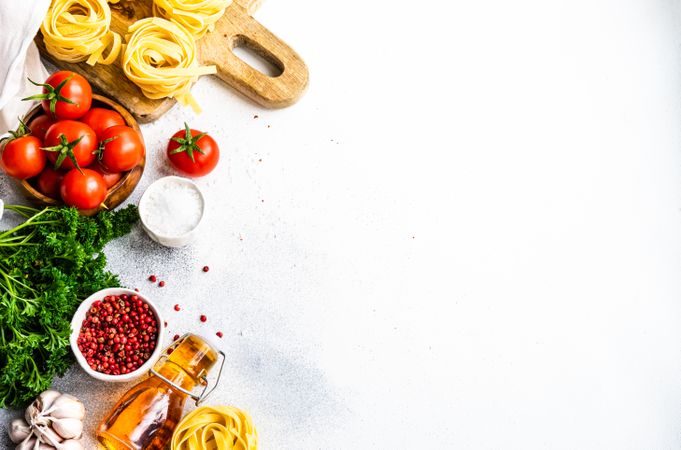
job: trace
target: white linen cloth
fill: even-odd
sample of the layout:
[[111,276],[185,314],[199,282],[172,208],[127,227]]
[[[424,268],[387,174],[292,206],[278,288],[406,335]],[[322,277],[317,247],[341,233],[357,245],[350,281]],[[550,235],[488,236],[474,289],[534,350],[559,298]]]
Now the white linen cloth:
[[33,40],[37,32],[50,4],[50,0],[0,0],[0,28],[2,35],[0,42],[0,135],[10,129],[14,129],[18,123],[17,119],[27,112],[33,103],[20,99],[40,92],[40,88],[29,83],[27,76],[37,82],[44,82],[48,75],[47,71],[41,61],[38,50]]

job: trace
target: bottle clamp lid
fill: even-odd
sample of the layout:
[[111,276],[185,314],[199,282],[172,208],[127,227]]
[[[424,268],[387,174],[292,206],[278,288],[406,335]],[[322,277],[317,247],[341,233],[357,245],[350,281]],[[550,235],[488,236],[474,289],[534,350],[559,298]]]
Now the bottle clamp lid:
[[[152,367],[150,371],[153,375],[157,377],[173,388],[189,396],[195,401],[195,405],[198,406],[202,403],[213,393],[220,381],[223,370],[226,357],[222,350],[217,349],[216,351],[222,358],[218,374],[213,387],[209,390],[208,380],[206,375],[201,375],[201,380],[204,387],[200,395],[194,394],[166,378],[166,377],[162,375]],[[167,350],[178,346],[190,333],[186,333],[177,340],[171,344],[164,350],[163,355],[167,354]]]

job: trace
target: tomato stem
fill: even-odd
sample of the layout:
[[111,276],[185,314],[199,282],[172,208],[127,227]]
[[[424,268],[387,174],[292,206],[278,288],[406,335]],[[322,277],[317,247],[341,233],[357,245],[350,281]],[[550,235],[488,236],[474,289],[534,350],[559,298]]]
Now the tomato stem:
[[8,131],[9,135],[4,137],[0,138],[0,144],[6,141],[11,141],[19,138],[23,136],[31,134],[31,131],[26,124],[21,118],[18,118],[20,124],[16,130],[12,130]]
[[72,74],[66,78],[55,87],[45,83],[37,83],[28,78],[29,82],[36,86],[43,87],[46,92],[23,98],[22,101],[31,100],[48,100],[50,103],[50,111],[53,117],[56,117],[56,105],[57,101],[62,101],[71,104],[77,105],[75,102],[61,95],[61,90],[68,81],[70,81],[74,74]]
[[105,147],[108,143],[118,138],[121,135],[117,135],[110,138],[108,138],[100,142],[98,148],[93,151],[93,155],[94,153],[96,155],[98,160],[100,161],[102,160]]
[[197,143],[197,142],[208,133],[203,132],[193,137],[192,137],[190,128],[185,121],[185,138],[174,137],[170,139],[180,144],[180,147],[171,151],[170,155],[186,152],[189,157],[193,163],[195,163],[194,150],[201,154],[205,155],[204,151],[201,149]]
[[74,147],[83,139],[84,135],[82,135],[74,141],[69,142],[64,134],[59,135],[60,143],[57,145],[50,147],[41,147],[42,150],[49,152],[58,152],[59,154],[55,162],[54,167],[55,169],[59,169],[65,159],[68,157],[81,174],[83,173],[80,167],[73,151]]

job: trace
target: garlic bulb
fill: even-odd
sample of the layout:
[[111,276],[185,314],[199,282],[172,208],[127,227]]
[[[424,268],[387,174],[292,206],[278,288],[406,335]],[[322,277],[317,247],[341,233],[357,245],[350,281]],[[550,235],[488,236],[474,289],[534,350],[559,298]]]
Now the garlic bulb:
[[23,419],[19,418],[12,421],[8,428],[8,433],[11,441],[16,444],[20,443],[24,440],[32,433],[31,428]]
[[11,441],[18,444],[15,450],[85,450],[79,440],[82,435],[85,410],[83,405],[76,397],[66,394],[62,394],[53,390],[47,390],[39,395],[27,408],[25,412],[25,420],[17,419],[10,424],[8,430]]

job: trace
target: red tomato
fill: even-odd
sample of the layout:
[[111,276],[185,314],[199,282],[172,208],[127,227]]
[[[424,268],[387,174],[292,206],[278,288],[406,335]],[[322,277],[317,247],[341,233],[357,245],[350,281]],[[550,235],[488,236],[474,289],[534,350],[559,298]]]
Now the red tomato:
[[102,140],[101,133],[108,128],[118,125],[125,125],[126,123],[122,116],[117,112],[113,110],[102,108],[92,108],[79,120],[84,123],[85,123],[94,130],[99,140]]
[[103,131],[100,137],[100,146],[98,150],[101,164],[108,172],[122,172],[130,170],[137,165],[144,155],[145,151],[143,142],[138,133],[133,129],[124,125],[119,125],[107,129]]
[[213,138],[202,132],[191,129],[185,122],[185,130],[180,130],[171,137],[167,149],[167,154],[171,163],[177,170],[186,175],[194,177],[198,177],[206,175],[212,171],[217,165],[219,158],[219,147]]
[[36,137],[42,141],[48,128],[55,122],[49,115],[46,114],[35,117],[29,124],[28,127],[30,130],[32,135]]
[[110,173],[105,170],[97,161],[90,166],[88,168],[99,173],[103,178],[108,188],[110,188],[116,184],[122,177],[122,173]]
[[64,176],[63,172],[54,170],[54,169],[48,166],[40,173],[37,182],[38,190],[45,195],[56,200],[60,198],[60,187]]
[[81,172],[76,169],[71,170],[65,175],[60,188],[61,196],[63,200],[67,205],[75,207],[79,209],[93,209],[99,207],[106,198],[107,190],[106,184],[100,174],[90,169],[84,168]]
[[30,135],[26,135],[11,140],[5,144],[2,156],[2,162],[6,173],[10,176],[19,179],[25,179],[33,177],[39,174],[45,166],[46,162],[46,157],[45,153],[41,148],[42,144],[40,139]]
[[42,94],[34,95],[23,100],[42,100],[42,107],[45,113],[58,120],[73,119],[78,119],[84,115],[90,108],[92,100],[92,90],[90,85],[84,77],[73,72],[67,71],[58,71],[50,76],[43,84],[31,81],[34,85],[43,87]]
[[47,157],[54,164],[55,168],[72,169],[78,167],[85,167],[91,164],[95,158],[94,152],[97,144],[97,139],[95,133],[90,127],[83,123],[71,120],[65,120],[57,122],[48,129],[45,136],[44,148],[48,153]]

